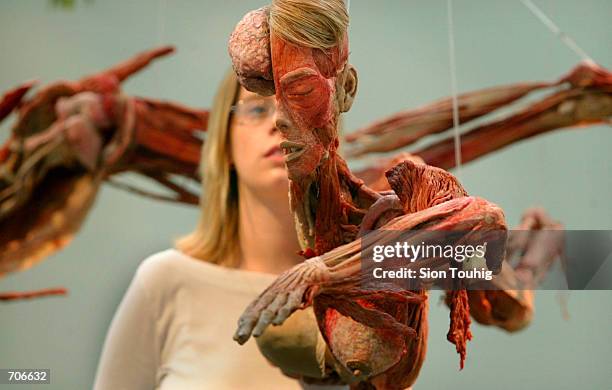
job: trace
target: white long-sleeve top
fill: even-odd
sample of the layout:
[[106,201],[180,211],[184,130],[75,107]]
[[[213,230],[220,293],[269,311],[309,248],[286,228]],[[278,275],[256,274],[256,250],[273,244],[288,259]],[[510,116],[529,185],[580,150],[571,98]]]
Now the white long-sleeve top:
[[301,389],[299,382],[287,377],[265,360],[252,340],[241,346],[231,340],[238,318],[247,305],[275,279],[275,275],[225,268],[191,258],[173,248],[148,257],[139,267],[111,323],[103,348],[94,384],[94,390],[214,389]]

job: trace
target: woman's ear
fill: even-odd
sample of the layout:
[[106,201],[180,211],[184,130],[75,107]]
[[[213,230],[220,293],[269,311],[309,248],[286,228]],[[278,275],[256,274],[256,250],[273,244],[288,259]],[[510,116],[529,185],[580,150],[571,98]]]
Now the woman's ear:
[[352,105],[355,96],[357,91],[358,79],[356,70],[351,64],[347,64],[344,74],[344,79],[342,85],[343,92],[341,96],[340,105],[340,112],[345,112],[349,111]]

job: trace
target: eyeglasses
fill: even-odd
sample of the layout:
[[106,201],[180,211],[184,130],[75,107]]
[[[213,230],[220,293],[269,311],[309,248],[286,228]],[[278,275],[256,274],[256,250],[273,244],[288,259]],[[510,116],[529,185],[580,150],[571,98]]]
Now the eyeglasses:
[[258,125],[264,122],[264,120],[273,116],[276,110],[276,102],[272,99],[250,99],[246,100],[241,100],[231,107],[231,111],[235,116],[239,124],[246,125]]

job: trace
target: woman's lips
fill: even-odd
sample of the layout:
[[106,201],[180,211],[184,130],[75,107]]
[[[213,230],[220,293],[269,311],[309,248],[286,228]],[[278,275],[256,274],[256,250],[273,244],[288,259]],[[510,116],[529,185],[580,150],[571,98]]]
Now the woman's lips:
[[283,162],[284,162],[284,156],[280,147],[281,146],[276,145],[272,147],[264,154],[264,158],[269,158]]

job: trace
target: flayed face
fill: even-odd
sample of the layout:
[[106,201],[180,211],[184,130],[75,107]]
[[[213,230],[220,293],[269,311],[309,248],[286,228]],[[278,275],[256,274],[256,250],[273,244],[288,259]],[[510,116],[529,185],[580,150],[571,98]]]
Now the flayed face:
[[230,39],[229,52],[239,78],[246,88],[261,94],[275,94],[277,107],[276,126],[285,140],[279,145],[284,150],[289,179],[293,181],[309,181],[322,162],[336,153],[339,144],[337,129],[339,114],[349,109],[356,91],[357,81],[356,73],[353,67],[347,64],[348,40],[346,33],[342,42],[336,46],[328,49],[319,49],[297,45],[270,31],[265,23],[267,17],[264,10],[256,10],[248,14],[237,26]]
[[280,144],[285,152],[289,178],[293,180],[299,180],[311,175],[321,162],[336,150],[338,144],[337,137],[337,126],[339,111],[336,96],[336,83],[335,70],[332,76],[321,71],[319,64],[329,68],[329,60],[321,50],[300,47],[286,41],[274,34],[271,34],[271,53],[273,68],[273,76],[278,112],[276,119],[276,126],[286,140]]

